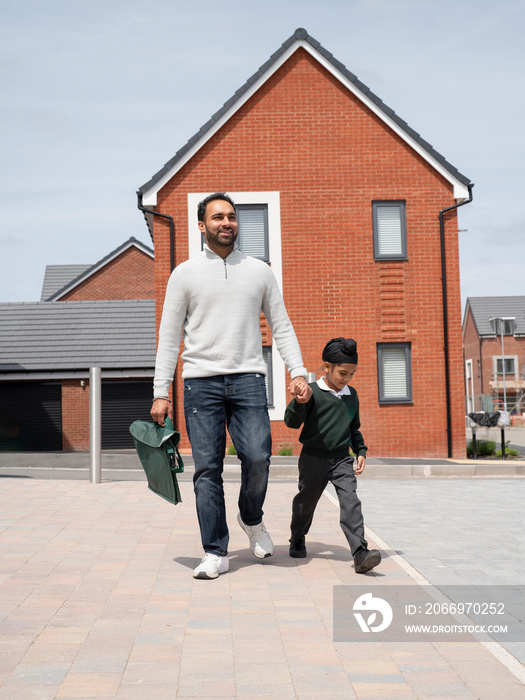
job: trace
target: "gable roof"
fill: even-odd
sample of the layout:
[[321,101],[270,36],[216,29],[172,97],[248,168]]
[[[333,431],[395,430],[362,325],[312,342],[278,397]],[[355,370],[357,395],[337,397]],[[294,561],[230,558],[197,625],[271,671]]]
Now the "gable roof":
[[61,373],[85,371],[94,366],[118,371],[134,369],[147,370],[147,375],[152,375],[155,361],[155,300],[111,300],[107,301],[71,301],[64,303],[39,302],[31,303],[0,303],[0,379],[12,379],[15,373],[19,379],[22,375],[36,372]]
[[[515,317],[515,335],[525,336],[525,296],[503,296],[501,297],[468,297],[466,304],[470,308],[475,325],[480,336],[495,336],[494,330],[489,319],[496,317]],[[465,313],[465,321],[468,314]]]
[[454,198],[460,202],[468,198],[468,186],[472,182],[453,166],[391,109],[386,105],[364,84],[305,30],[299,27],[294,33],[223,106],[149,181],[139,188],[138,193],[144,206],[152,206],[157,204],[157,193],[175,174],[232,116],[285,62],[298,48],[303,48],[318,61],[348,89],[428,162],[448,181],[454,186]]
[[[93,265],[63,265],[47,266],[44,280],[41,301],[57,301],[65,295],[131,247],[135,247],[151,257],[154,258],[154,251],[133,237],[131,237],[125,242],[99,261]],[[62,282],[61,286],[57,285]]]
[[60,290],[68,285],[73,280],[83,275],[92,265],[83,264],[85,265],[78,264],[74,265],[50,265],[46,266],[42,292],[40,301],[47,301]]

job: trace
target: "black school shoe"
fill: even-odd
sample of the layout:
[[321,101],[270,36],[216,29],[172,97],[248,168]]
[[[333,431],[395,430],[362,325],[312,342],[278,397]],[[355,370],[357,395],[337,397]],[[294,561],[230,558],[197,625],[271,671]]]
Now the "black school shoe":
[[358,573],[365,573],[371,570],[381,562],[381,555],[379,551],[374,549],[372,550],[367,550],[363,549],[358,551],[354,558],[355,572]]
[[307,556],[307,552],[305,544],[305,537],[303,536],[294,544],[290,539],[289,555],[294,558],[304,558]]

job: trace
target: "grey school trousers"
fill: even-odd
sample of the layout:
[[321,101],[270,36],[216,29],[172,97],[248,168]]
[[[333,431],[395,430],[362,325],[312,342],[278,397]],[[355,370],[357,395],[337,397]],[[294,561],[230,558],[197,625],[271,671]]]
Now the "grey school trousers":
[[340,524],[349,544],[353,557],[359,549],[368,549],[367,542],[364,537],[364,526],[361,508],[361,503],[356,493],[357,481],[353,468],[353,457],[347,456],[331,459],[322,458],[306,453],[303,449],[298,461],[299,473],[298,492],[292,502],[291,542],[295,544],[300,538],[309,532],[316,506],[329,481],[333,484],[340,503]]

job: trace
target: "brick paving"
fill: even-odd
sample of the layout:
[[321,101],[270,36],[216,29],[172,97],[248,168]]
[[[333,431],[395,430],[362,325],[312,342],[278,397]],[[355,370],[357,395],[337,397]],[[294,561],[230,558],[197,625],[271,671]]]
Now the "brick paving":
[[[335,643],[332,636],[332,593],[334,584],[363,585],[414,583],[389,548],[377,573],[355,575],[348,547],[338,524],[338,511],[330,498],[321,498],[308,542],[309,558],[295,561],[288,556],[290,504],[296,489],[294,481],[271,480],[265,510],[265,522],[277,548],[274,556],[260,562],[251,555],[246,536],[235,523],[238,483],[225,483],[230,533],[230,572],[213,581],[193,580],[192,569],[202,557],[191,482],[181,482],[182,503],[174,507],[150,493],[142,481],[116,481],[93,485],[86,481],[1,478],[0,487],[0,700],[32,700],[96,698],[126,700],[177,698],[367,698],[525,698],[525,685],[481,643]],[[388,526],[383,526],[379,537],[388,541]],[[365,515],[367,493],[363,488]]]

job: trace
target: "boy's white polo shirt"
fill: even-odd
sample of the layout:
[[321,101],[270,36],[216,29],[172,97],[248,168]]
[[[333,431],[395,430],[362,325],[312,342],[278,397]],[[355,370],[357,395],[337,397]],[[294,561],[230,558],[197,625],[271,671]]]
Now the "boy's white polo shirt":
[[329,391],[338,398],[340,398],[344,395],[351,395],[350,387],[347,385],[343,387],[343,389],[337,392],[329,387],[324,380],[324,378],[320,378],[316,382],[320,389],[324,391]]

